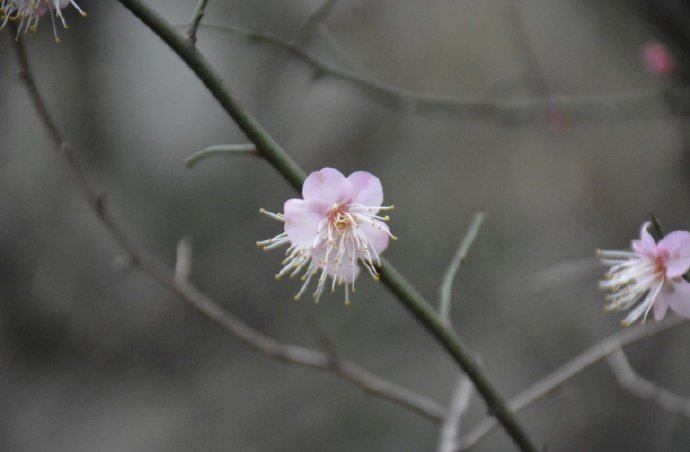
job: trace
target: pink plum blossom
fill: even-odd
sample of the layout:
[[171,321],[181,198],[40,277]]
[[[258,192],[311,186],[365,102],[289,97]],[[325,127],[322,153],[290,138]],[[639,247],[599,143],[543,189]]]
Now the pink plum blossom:
[[690,318],[690,284],[682,277],[690,268],[690,231],[674,231],[667,235],[657,243],[647,230],[651,223],[645,222],[642,227],[639,240],[632,241],[632,251],[597,250],[604,264],[612,266],[599,286],[611,292],[607,297],[607,310],[627,310],[635,306],[623,321],[624,325],[629,326],[642,316],[642,324],[653,307],[655,320],[663,319],[669,307],[683,317]]
[[656,76],[663,77],[670,75],[676,69],[676,61],[673,55],[663,43],[654,40],[646,43],[641,49],[641,59],[646,69],[652,74]]
[[20,34],[30,31],[36,31],[39,19],[46,14],[50,15],[56,42],[59,42],[57,31],[55,18],[59,19],[63,27],[68,28],[61,10],[71,5],[83,16],[87,15],[79,6],[75,0],[0,0],[0,29],[4,28],[8,22],[13,21],[18,23],[17,28],[17,34],[16,38],[18,39]]
[[378,215],[380,211],[391,210],[394,206],[381,206],[383,199],[382,187],[379,179],[371,174],[363,171],[354,172],[346,178],[341,172],[331,168],[325,168],[309,174],[302,187],[302,198],[289,199],[284,203],[284,214],[269,213],[262,209],[262,213],[284,224],[284,232],[271,239],[256,243],[260,247],[266,250],[288,245],[282,269],[275,277],[279,278],[288,274],[292,277],[302,272],[303,285],[294,299],[298,299],[306,290],[313,278],[317,276],[317,286],[313,295],[316,303],[320,298],[329,275],[332,280],[332,291],[338,285],[345,285],[345,301],[348,305],[350,287],[355,291],[354,282],[360,272],[360,262],[374,279],[379,279],[376,266],[380,264],[379,256],[387,247],[391,238],[395,239],[386,223],[390,217]]

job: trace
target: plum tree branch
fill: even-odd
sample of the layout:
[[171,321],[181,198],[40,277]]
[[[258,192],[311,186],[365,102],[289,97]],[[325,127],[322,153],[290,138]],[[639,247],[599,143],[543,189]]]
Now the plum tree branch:
[[278,36],[268,33],[235,26],[202,25],[201,29],[215,30],[226,34],[243,37],[254,43],[259,43],[279,49],[312,68],[318,73],[353,85],[385,100],[408,107],[416,113],[446,113],[468,118],[507,124],[543,124],[547,111],[560,111],[568,116],[569,121],[585,123],[616,122],[651,119],[666,115],[680,115],[690,112],[690,87],[674,87],[607,94],[571,96],[553,93],[546,96],[495,100],[482,97],[452,97],[422,92],[404,88],[337,67],[322,60],[298,46]]
[[[253,116],[240,105],[215,69],[197,49],[193,46],[170,24],[140,0],[118,0],[156,34],[186,63],[255,146],[261,155],[296,189],[300,190],[305,177],[304,172],[256,120]],[[515,443],[521,450],[535,452],[540,450],[538,444],[508,407],[504,400],[479,364],[475,360],[473,355],[454,332],[447,326],[430,305],[392,265],[381,258],[380,274],[381,279],[409,312],[433,335],[471,379],[492,413],[504,427]]]

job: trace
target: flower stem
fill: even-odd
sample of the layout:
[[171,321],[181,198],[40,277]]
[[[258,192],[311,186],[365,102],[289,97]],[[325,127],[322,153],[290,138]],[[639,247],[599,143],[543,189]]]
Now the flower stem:
[[[140,0],[118,0],[165,42],[192,70],[246,135],[255,145],[260,154],[296,189],[300,191],[306,174],[263,128],[234,98],[220,76],[202,54],[171,25]],[[450,327],[446,326],[430,305],[392,265],[381,259],[381,279],[402,303],[438,341],[469,376],[486,402],[490,411],[501,423],[517,445],[523,451],[538,452],[540,448],[530,434],[525,430],[474,358]]]

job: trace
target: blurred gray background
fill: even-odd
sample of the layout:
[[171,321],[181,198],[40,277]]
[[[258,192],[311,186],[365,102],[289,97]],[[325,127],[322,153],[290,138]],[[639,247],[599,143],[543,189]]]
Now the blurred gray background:
[[[602,312],[604,295],[596,289],[602,270],[593,257],[595,248],[626,248],[651,210],[656,212],[669,230],[690,228],[688,163],[682,118],[665,115],[662,100],[656,112],[641,119],[570,121],[556,128],[544,119],[510,123],[444,111],[423,111],[317,72],[281,49],[218,31],[201,29],[197,45],[217,67],[240,100],[302,167],[309,171],[332,165],[345,173],[366,169],[382,178],[386,203],[396,205],[390,227],[399,238],[385,253],[423,294],[435,302],[441,277],[474,212],[488,212],[488,219],[454,288],[453,320],[461,337],[477,353],[503,395],[514,395],[591,344],[618,330],[621,314]],[[81,198],[35,114],[18,74],[8,29],[0,32],[0,381],[0,451],[418,451],[435,449],[439,426],[324,373],[277,363],[252,351],[135,269],[123,264],[122,254]],[[183,158],[211,144],[247,142],[194,75],[164,44],[116,1],[80,1],[89,18],[65,9],[69,30],[58,30],[63,43],[53,43],[49,20],[42,19],[38,32],[23,37],[40,86],[92,184],[106,193],[111,209],[143,247],[173,266],[177,240],[187,235],[195,245],[192,278],[209,296],[262,331],[290,343],[319,347],[315,321],[345,357],[446,404],[458,374],[454,363],[381,285],[362,277],[351,307],[344,307],[341,294],[328,295],[320,304],[292,301],[298,281],[273,281],[282,253],[258,251],[254,242],[277,235],[281,226],[257,214],[260,207],[277,212],[294,192],[268,164],[256,158],[216,159],[186,170]],[[600,96],[656,89],[682,82],[681,77],[661,79],[646,72],[639,60],[640,47],[651,38],[673,39],[659,21],[629,2],[574,0],[486,0],[380,1],[340,0],[323,23],[341,50],[335,50],[321,29],[304,42],[304,48],[326,62],[402,88],[443,96],[496,99],[551,95]],[[603,362],[520,414],[531,431],[553,451],[684,451],[690,449],[689,421],[627,394]],[[210,0],[204,24],[240,26],[290,39],[321,1]],[[640,373],[680,394],[690,395],[689,331],[682,328],[628,348],[630,360]],[[196,1],[152,0],[147,2],[174,24],[186,23]],[[474,449],[478,451],[514,450],[509,438],[499,429]],[[465,427],[484,417],[484,404],[475,394]]]

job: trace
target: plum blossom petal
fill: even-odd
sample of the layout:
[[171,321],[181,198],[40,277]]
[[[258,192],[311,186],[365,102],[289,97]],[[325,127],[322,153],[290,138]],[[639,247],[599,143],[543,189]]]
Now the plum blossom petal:
[[352,187],[351,203],[360,204],[367,207],[376,208],[373,213],[377,212],[383,201],[383,192],[381,183],[378,177],[364,171],[357,171],[347,177]]
[[679,277],[688,272],[690,268],[690,257],[686,257],[684,258],[672,258],[667,261],[666,266],[666,277],[670,278],[674,278]]
[[[388,225],[379,220],[373,220],[370,222],[363,222],[359,224],[359,228],[361,229],[363,234],[367,236],[374,252],[375,252],[377,256],[386,249],[391,238]],[[366,256],[358,253],[358,257],[365,258]]]
[[306,247],[312,245],[318,229],[319,223],[323,217],[320,211],[320,206],[318,202],[311,202],[300,199],[290,199],[284,203],[285,232],[292,243],[302,247]]
[[369,173],[361,171],[352,174],[347,178],[335,169],[325,168],[309,175],[303,186],[303,199],[290,199],[284,203],[284,214],[276,214],[260,210],[266,215],[284,224],[284,231],[272,239],[256,242],[262,249],[272,249],[281,246],[288,246],[282,269],[275,277],[302,275],[303,286],[294,298],[299,298],[306,290],[312,279],[316,279],[315,301],[319,300],[324,290],[327,278],[330,277],[332,290],[341,285],[345,285],[345,302],[349,304],[349,291],[354,292],[354,284],[362,264],[374,279],[379,279],[376,265],[380,265],[380,255],[387,247],[391,238],[395,239],[386,223],[390,217],[378,215],[380,211],[392,210],[394,206],[381,206],[383,195],[380,180]]
[[667,256],[666,271],[667,277],[672,278],[678,277],[687,272],[690,268],[690,232],[684,231],[674,231],[658,242],[658,249]]
[[40,2],[36,9],[36,14],[42,16],[49,12],[50,9],[57,10],[66,8],[70,4],[70,0],[45,0]]
[[622,322],[627,326],[641,318],[643,324],[649,312],[653,309],[655,319],[659,320],[664,317],[669,307],[680,315],[690,317],[690,283],[681,278],[690,268],[690,231],[674,231],[657,243],[648,231],[649,223],[643,223],[639,239],[632,242],[633,251],[599,250],[603,263],[611,267],[604,280],[599,283],[601,288],[609,291],[607,309],[612,310],[631,310]]
[[656,247],[655,241],[651,235],[648,231],[648,229],[652,222],[645,222],[642,226],[640,233],[640,239],[632,241],[632,246],[635,252],[639,254],[653,254]]
[[656,321],[662,320],[665,316],[669,306],[667,297],[663,289],[658,296],[657,299],[653,305],[653,309],[654,317]]
[[325,168],[321,170],[313,172],[307,177],[303,185],[302,192],[304,200],[318,200],[330,204],[336,204],[344,202],[351,196],[351,188],[350,183],[341,172],[332,168]]
[[324,272],[333,279],[335,283],[339,284],[348,283],[353,283],[360,272],[360,267],[356,265],[345,266],[339,265],[334,254],[329,255],[326,261],[326,253],[327,249],[324,247],[319,247],[314,249],[311,254],[313,259],[322,263]]
[[686,318],[690,318],[690,283],[680,277],[678,280],[668,284],[673,288],[671,292],[665,296],[668,306],[677,314]]

